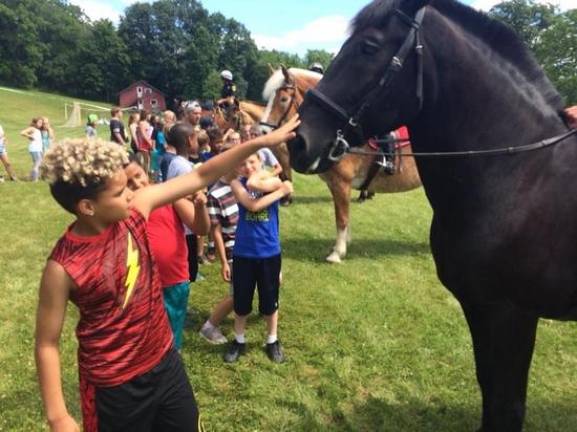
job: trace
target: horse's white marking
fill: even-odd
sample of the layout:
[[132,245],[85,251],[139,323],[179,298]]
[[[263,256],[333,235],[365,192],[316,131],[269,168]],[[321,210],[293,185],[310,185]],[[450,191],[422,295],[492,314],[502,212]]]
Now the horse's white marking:
[[342,262],[340,257],[338,253],[337,252],[333,250],[326,258],[326,260],[327,262],[335,264],[340,263]]
[[[280,68],[271,75],[271,76],[266,83],[262,95],[264,100],[269,100],[274,97],[277,90],[282,87],[285,83],[285,78]],[[304,69],[294,68],[289,69],[290,74],[296,76],[294,77],[306,76],[314,78],[318,81],[322,78],[322,75],[316,72],[310,71]]]
[[320,158],[319,156],[307,170],[307,172],[311,172],[311,173],[315,171],[318,167],[320,163]]
[[335,245],[332,252],[326,257],[326,261],[332,263],[340,263],[342,259],[346,256],[347,250],[347,244],[350,240],[350,231],[348,226],[343,229],[337,229],[337,237]]

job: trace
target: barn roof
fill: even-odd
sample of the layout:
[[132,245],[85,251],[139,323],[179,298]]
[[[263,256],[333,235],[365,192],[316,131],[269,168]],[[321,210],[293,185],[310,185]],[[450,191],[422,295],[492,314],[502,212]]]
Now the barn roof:
[[139,80],[134,82],[124,89],[119,92],[119,94],[123,93],[129,90],[138,85],[141,85],[146,86],[163,95],[164,96],[166,96],[166,94],[150,84],[147,81],[143,80]]

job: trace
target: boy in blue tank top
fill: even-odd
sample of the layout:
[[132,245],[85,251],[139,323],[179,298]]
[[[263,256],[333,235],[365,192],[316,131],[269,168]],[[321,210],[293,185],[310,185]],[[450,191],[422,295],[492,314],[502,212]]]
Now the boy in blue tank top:
[[263,170],[259,155],[255,153],[247,158],[239,169],[242,178],[231,181],[231,188],[238,202],[239,216],[233,253],[233,269],[232,273],[235,320],[234,325],[235,339],[229,344],[223,360],[228,363],[235,362],[246,350],[245,329],[248,316],[252,310],[252,304],[255,288],[258,288],[259,304],[259,312],[264,316],[267,326],[266,354],[273,361],[279,363],[285,361],[280,342],[277,337],[279,284],[281,265],[281,253],[278,216],[279,200],[293,191],[292,184],[287,181],[283,182],[278,178]]

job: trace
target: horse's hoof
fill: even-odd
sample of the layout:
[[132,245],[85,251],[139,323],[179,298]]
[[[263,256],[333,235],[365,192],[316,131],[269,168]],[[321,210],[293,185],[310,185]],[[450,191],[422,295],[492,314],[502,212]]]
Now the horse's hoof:
[[326,261],[333,264],[340,263],[342,262],[340,255],[335,251],[332,252],[326,257]]

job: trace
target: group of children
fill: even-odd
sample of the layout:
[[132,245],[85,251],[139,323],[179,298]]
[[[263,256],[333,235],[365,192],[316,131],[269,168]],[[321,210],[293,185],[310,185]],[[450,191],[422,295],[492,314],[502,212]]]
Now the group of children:
[[[77,328],[81,402],[85,431],[194,431],[202,429],[193,393],[178,352],[182,344],[182,334],[188,299],[190,275],[186,257],[184,225],[199,233],[212,230],[225,281],[232,281],[232,297],[226,296],[200,330],[203,335],[214,332],[223,316],[219,307],[222,302],[235,310],[235,338],[227,347],[224,358],[228,362],[236,361],[246,350],[244,331],[256,286],[259,294],[259,309],[267,323],[266,353],[274,362],[282,362],[284,358],[277,334],[279,281],[281,261],[278,222],[278,199],[292,191],[292,185],[261,169],[260,149],[289,140],[300,121],[295,118],[274,133],[228,147],[193,170],[179,169],[174,157],[168,168],[168,181],[152,184],[146,170],[136,158],[129,159],[123,146],[100,140],[66,140],[55,145],[44,155],[42,171],[54,199],[76,218],[52,251],[42,277],[37,315],[36,356],[41,392],[48,421],[53,431],[80,430],[66,408],[62,391],[58,345],[68,299],[79,308],[80,318]],[[194,130],[178,122],[166,136],[167,143],[177,149],[194,141]],[[211,221],[205,218],[206,198],[202,190],[212,184],[208,205]],[[232,208],[232,197],[238,204],[236,212]]]

